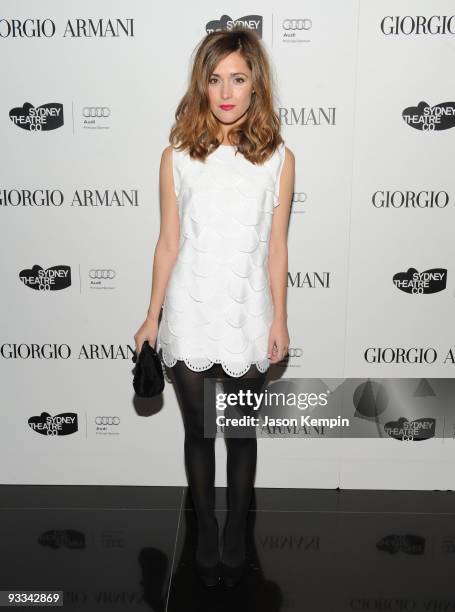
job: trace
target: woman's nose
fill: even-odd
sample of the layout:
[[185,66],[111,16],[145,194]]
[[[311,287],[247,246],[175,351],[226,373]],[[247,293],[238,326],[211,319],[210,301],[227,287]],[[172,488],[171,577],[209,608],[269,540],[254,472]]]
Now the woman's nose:
[[221,95],[223,99],[228,98],[231,96],[231,89],[229,85],[223,85],[222,88]]

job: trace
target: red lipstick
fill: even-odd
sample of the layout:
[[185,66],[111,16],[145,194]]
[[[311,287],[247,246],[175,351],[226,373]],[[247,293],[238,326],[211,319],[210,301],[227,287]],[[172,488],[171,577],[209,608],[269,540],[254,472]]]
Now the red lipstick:
[[222,110],[226,110],[227,111],[232,109],[236,105],[228,104],[224,104],[219,106]]

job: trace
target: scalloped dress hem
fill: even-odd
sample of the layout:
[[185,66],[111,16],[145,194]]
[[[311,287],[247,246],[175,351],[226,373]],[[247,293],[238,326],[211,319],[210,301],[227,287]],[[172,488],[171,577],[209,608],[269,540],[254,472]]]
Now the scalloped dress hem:
[[259,373],[264,373],[270,368],[270,362],[268,358],[261,360],[248,363],[241,369],[235,369],[224,360],[213,360],[206,358],[176,357],[167,350],[160,347],[156,350],[163,365],[165,365],[170,368],[176,365],[177,361],[183,361],[190,370],[197,372],[206,371],[216,364],[220,364],[224,372],[230,376],[235,377],[240,377],[247,373],[252,368],[250,367],[255,366]]

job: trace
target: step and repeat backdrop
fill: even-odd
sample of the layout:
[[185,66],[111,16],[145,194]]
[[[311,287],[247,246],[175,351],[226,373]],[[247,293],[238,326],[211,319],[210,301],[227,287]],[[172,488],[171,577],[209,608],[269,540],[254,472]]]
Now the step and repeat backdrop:
[[[328,435],[328,427],[304,424],[295,437],[278,430],[260,438],[256,486],[427,489],[453,489],[455,450],[452,383],[455,370],[454,294],[454,199],[455,87],[452,79],[455,19],[452,1],[369,2],[365,0],[206,3],[119,1],[40,2],[4,0],[0,17],[1,82],[0,113],[1,156],[0,203],[2,300],[0,353],[2,408],[0,479],[4,483],[31,484],[186,485],[181,410],[169,380],[162,397],[147,401],[134,396],[132,385],[134,334],[143,321],[149,304],[154,250],[159,231],[159,164],[179,100],[186,90],[193,51],[205,33],[241,23],[259,33],[271,58],[276,86],[276,104],[285,141],[296,157],[296,179],[289,228],[288,325],[291,341],[288,359],[270,369],[270,383],[283,390],[305,378],[305,388],[342,396],[345,413],[361,426],[361,436]],[[225,486],[225,444],[217,439],[217,486]]]

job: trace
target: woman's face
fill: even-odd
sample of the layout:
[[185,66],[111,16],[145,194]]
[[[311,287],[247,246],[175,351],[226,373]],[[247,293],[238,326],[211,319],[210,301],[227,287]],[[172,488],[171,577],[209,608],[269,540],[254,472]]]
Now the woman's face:
[[208,97],[210,108],[215,117],[223,124],[230,126],[240,124],[243,120],[250,105],[252,92],[252,74],[244,59],[238,51],[230,54],[220,61],[209,78],[208,89]]

